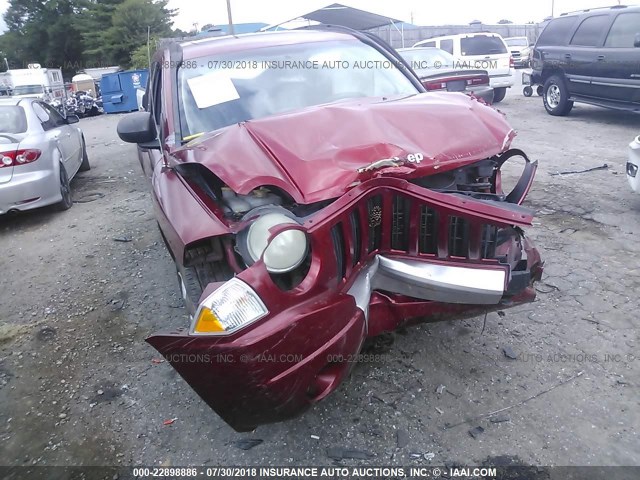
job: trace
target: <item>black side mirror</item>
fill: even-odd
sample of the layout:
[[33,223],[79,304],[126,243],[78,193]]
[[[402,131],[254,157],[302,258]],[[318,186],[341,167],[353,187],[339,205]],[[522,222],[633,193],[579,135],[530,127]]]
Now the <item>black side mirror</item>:
[[67,115],[65,119],[67,124],[74,124],[79,123],[80,120],[78,116],[76,115]]
[[638,33],[635,35],[634,42],[634,47],[640,47],[640,33]]
[[117,132],[121,140],[128,143],[144,144],[152,142],[156,139],[157,134],[153,118],[149,112],[135,112],[127,115],[119,121],[117,128]]

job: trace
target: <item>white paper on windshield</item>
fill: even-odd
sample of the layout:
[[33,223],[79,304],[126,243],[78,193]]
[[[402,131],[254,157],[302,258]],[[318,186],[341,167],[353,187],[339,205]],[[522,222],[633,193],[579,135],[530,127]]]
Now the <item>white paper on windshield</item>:
[[198,108],[203,109],[240,98],[240,97],[230,77],[223,72],[212,72],[206,74],[188,79],[187,82]]

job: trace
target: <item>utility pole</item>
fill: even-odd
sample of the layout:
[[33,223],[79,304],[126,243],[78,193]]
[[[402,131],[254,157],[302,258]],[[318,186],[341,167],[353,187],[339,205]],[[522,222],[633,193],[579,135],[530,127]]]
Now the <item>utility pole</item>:
[[233,24],[231,8],[231,4],[230,0],[226,0],[227,6],[228,18],[229,30],[228,34],[230,35],[234,35],[234,28]]
[[554,17],[555,5],[555,0],[553,0],[551,1],[552,5],[552,8],[551,17]]

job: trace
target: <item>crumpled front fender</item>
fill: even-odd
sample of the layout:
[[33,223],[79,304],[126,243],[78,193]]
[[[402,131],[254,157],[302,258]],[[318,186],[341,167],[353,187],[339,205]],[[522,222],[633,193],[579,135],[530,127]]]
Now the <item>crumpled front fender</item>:
[[178,372],[210,407],[237,431],[251,431],[261,424],[282,421],[297,415],[334,390],[348,373],[353,363],[350,359],[359,352],[366,334],[364,314],[349,295],[333,295],[309,301],[273,315],[269,320],[251,331],[225,337],[190,337],[187,330],[152,335],[147,340]]

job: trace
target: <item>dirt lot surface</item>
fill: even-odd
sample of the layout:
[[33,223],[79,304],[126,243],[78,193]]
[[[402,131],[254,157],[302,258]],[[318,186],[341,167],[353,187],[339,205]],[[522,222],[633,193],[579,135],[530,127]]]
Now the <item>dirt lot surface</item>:
[[[0,218],[1,265],[0,300],[0,460],[4,465],[331,465],[339,447],[368,460],[344,459],[340,465],[408,465],[479,464],[499,457],[534,465],[640,465],[640,319],[638,315],[640,276],[637,247],[640,230],[640,198],[629,190],[624,173],[627,145],[640,131],[640,117],[578,105],[567,119],[547,116],[539,97],[526,98],[516,89],[499,106],[519,133],[516,144],[541,164],[527,204],[538,212],[534,227],[528,230],[547,262],[536,303],[498,313],[470,320],[423,325],[396,335],[395,343],[380,361],[359,364],[338,391],[297,419],[238,435],[207,407],[167,363],[153,362],[160,357],[143,339],[156,330],[187,325],[171,259],[163,245],[154,218],[148,188],[132,146],[121,143],[114,131],[120,116],[104,116],[82,120],[93,168],[71,182],[76,204],[64,214],[45,210]],[[561,172],[605,165],[609,168],[580,174],[552,175]],[[240,448],[246,438],[263,440],[249,451]],[[482,415],[513,406],[489,418]]]

